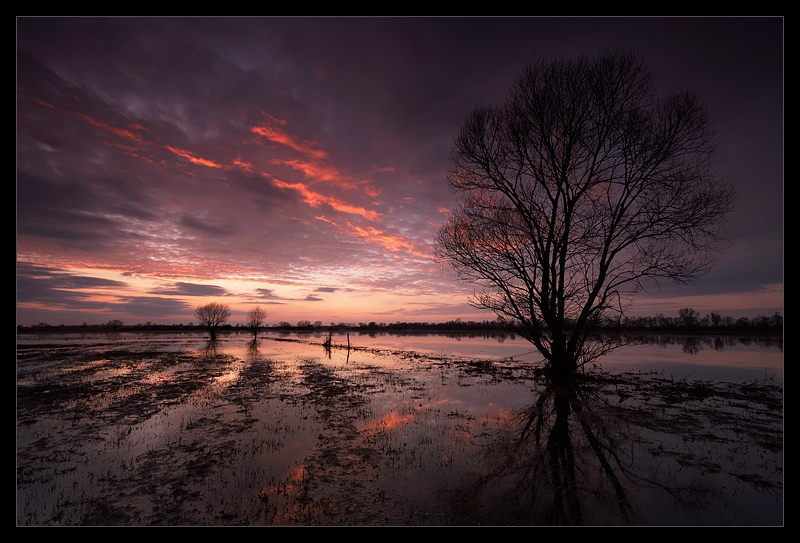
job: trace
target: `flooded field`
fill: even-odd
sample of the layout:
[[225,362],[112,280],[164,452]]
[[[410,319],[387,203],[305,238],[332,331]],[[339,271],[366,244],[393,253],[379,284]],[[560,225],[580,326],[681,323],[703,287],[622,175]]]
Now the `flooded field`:
[[380,526],[449,525],[783,525],[783,340],[662,338],[620,348],[578,383],[548,383],[534,371],[539,358],[521,340],[463,336],[357,335],[334,337],[333,349],[323,349],[324,336],[264,334],[257,339],[235,332],[210,343],[202,335],[182,334],[19,335],[17,339],[16,444],[17,484],[16,521],[19,526],[96,525]]

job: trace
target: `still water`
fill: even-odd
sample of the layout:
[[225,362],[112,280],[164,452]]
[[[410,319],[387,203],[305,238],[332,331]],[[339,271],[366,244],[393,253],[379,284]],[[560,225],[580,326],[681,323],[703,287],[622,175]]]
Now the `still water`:
[[[772,336],[694,336],[657,334],[634,337],[630,344],[611,353],[598,361],[598,365],[608,371],[660,372],[681,379],[737,381],[771,379],[783,384],[783,338]],[[465,334],[448,336],[433,334],[353,334],[350,338],[353,344],[382,349],[414,351],[433,355],[500,359],[508,358],[534,364],[540,363],[541,357],[527,341],[516,336],[470,335]],[[335,343],[347,344],[347,337],[340,335],[333,338]]]
[[201,334],[27,335],[17,337],[17,525],[783,525],[783,338],[652,337],[624,347],[601,360],[604,379],[570,387],[545,382],[531,370],[540,360],[528,343],[513,337],[371,334],[333,335],[333,348],[323,349],[323,334],[280,334],[267,332],[254,341],[245,334],[227,334],[212,344]]

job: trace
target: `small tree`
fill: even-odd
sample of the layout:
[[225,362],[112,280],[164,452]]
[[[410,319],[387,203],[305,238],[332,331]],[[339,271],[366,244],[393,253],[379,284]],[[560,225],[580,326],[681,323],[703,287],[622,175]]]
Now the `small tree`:
[[213,302],[196,308],[195,314],[200,324],[208,329],[212,341],[216,340],[216,329],[227,321],[230,316],[230,309],[228,305]]
[[247,316],[247,320],[246,325],[248,329],[252,332],[255,338],[263,325],[267,315],[268,314],[258,306],[250,311]]
[[436,258],[453,266],[459,277],[483,287],[471,300],[473,306],[494,311],[500,318],[512,323],[539,350],[554,373],[570,374],[615,346],[610,342],[599,342],[596,332],[605,321],[619,322],[628,298],[659,279],[685,283],[705,273],[713,263],[725,233],[726,214],[733,209],[736,193],[713,172],[714,138],[704,103],[687,91],[661,98],[655,95],[652,74],[634,53],[616,53],[596,58],[533,63],[524,70],[501,106],[479,108],[469,117],[455,142],[447,181],[459,198],[459,206],[440,230],[435,243]]

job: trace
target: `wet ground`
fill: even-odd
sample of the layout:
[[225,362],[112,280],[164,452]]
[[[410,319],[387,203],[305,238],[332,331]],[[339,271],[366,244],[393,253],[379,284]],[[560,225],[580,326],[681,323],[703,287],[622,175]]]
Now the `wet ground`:
[[273,526],[356,525],[783,525],[783,387],[768,381],[739,383],[686,380],[655,373],[598,374],[572,383],[551,383],[538,376],[533,366],[519,360],[452,357],[408,351],[336,346],[327,352],[316,339],[224,337],[212,345],[199,336],[99,336],[86,339],[69,337],[17,342],[17,525],[258,525]]

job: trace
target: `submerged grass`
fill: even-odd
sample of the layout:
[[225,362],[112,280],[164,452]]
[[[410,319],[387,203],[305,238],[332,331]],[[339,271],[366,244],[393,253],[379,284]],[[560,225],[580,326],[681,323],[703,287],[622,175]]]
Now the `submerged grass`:
[[566,387],[543,380],[534,367],[503,359],[455,359],[406,351],[357,348],[325,350],[307,341],[227,345],[160,338],[154,341],[39,344],[17,348],[17,525],[361,525],[720,524],[775,525],[783,522],[783,389],[771,384],[676,381],[657,374],[592,374]]

